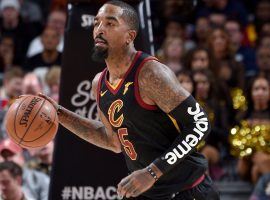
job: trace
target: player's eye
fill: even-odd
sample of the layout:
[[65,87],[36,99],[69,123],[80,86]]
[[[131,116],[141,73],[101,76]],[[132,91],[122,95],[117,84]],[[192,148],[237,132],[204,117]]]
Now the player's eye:
[[107,25],[109,26],[113,26],[115,25],[111,22],[108,22]]

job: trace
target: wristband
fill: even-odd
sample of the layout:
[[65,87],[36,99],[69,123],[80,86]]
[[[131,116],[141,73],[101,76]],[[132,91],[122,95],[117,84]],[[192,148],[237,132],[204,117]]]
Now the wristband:
[[57,115],[61,115],[60,114],[62,110],[62,106],[60,105],[58,105],[57,108]]
[[151,167],[147,166],[146,168],[147,170],[150,174],[155,180],[156,182],[158,179],[158,178],[156,174],[152,169]]

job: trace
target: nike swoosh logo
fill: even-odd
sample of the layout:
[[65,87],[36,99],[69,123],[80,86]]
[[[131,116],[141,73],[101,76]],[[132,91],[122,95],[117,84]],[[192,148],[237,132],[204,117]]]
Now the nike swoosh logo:
[[100,95],[102,98],[107,92],[107,91],[106,89],[103,93],[101,90]]

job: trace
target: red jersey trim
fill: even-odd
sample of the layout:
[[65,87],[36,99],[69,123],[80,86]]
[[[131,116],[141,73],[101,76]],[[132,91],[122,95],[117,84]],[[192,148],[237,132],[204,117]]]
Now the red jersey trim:
[[156,110],[159,108],[155,105],[151,105],[144,102],[140,95],[139,89],[138,80],[139,73],[142,68],[146,62],[152,60],[157,60],[158,62],[158,59],[154,57],[147,57],[149,58],[145,58],[140,64],[136,72],[135,79],[134,87],[135,91],[135,97],[139,105],[143,108],[149,110]]
[[196,180],[193,184],[185,188],[185,190],[187,190],[195,187],[201,183],[205,178],[205,174],[204,174]]
[[106,71],[106,67],[102,72],[99,78],[97,89],[96,93],[97,91],[97,98],[96,98],[98,106],[99,106],[100,102],[100,93],[102,80]]
[[113,88],[109,82],[108,83],[107,77],[108,69],[106,69],[105,78],[105,83],[107,87],[112,94],[116,95],[121,87],[127,76],[135,64],[138,58],[141,56],[142,52],[140,51],[138,51],[135,56],[135,57],[132,62],[132,63],[125,74],[122,80],[118,83],[116,88]]

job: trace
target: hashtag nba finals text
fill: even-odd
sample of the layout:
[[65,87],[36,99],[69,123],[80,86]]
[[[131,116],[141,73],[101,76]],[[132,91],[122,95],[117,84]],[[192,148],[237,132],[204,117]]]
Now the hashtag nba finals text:
[[61,193],[62,198],[60,199],[65,200],[110,200],[115,200],[120,199],[117,194],[117,188],[113,186],[104,187],[100,186],[95,188],[91,186],[65,186],[62,190],[62,195]]

